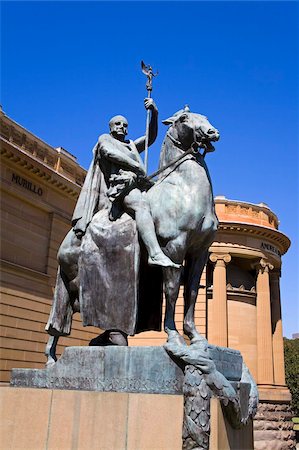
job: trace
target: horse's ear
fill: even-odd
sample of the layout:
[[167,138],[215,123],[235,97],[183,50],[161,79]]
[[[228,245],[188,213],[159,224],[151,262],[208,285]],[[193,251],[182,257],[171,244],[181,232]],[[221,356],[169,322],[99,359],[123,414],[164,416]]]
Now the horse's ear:
[[168,125],[172,125],[174,122],[174,117],[173,116],[169,117],[169,118],[162,121],[163,124]]

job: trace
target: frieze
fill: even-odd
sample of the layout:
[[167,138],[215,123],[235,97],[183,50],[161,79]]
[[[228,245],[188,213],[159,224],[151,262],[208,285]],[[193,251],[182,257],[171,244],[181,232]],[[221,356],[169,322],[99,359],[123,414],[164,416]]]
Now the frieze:
[[264,250],[269,251],[267,252],[273,253],[278,256],[281,257],[281,253],[276,247],[271,244],[264,242],[262,242],[261,245],[261,249]]
[[[266,205],[262,204],[256,205],[248,203],[229,200],[225,198],[215,197],[216,211],[217,213],[218,205],[224,204],[225,208],[225,214],[232,214],[244,216],[251,217],[255,219],[260,219],[264,222],[268,222],[270,227],[277,229],[278,227],[278,220],[274,213]],[[220,220],[221,222],[222,214],[222,210],[219,211]]]
[[233,213],[237,213],[238,209],[239,209],[238,206],[239,205],[226,205],[226,210],[229,212]]
[[158,378],[160,379],[142,378],[143,379],[135,378],[114,378],[110,379],[105,379],[105,386],[103,390],[109,392],[109,391],[134,392],[155,393],[159,388],[159,392],[172,392],[181,393],[182,387],[180,381],[176,379]]
[[[15,164],[21,166],[24,171],[25,168],[27,172],[33,172],[38,178],[45,179],[47,183],[54,185],[59,189],[64,191],[64,194],[68,194],[70,197],[75,198],[78,196],[79,190],[79,186],[77,183],[75,186],[73,180],[67,180],[70,182],[66,184],[66,180],[61,177],[59,179],[48,172],[37,167],[34,163],[32,164],[25,159],[20,157],[17,157],[15,151],[18,151],[13,147],[9,149],[9,150],[2,145],[1,151],[1,155]],[[48,170],[53,170],[53,174],[61,175],[56,170],[50,169]],[[68,184],[72,182],[72,185]],[[80,186],[84,183],[82,182]],[[3,141],[3,138],[0,139]],[[34,155],[34,151],[32,154]]]
[[9,139],[10,135],[10,127],[7,125],[2,121],[1,122],[1,132],[2,136],[6,138],[7,139]]
[[12,176],[11,181],[16,184],[33,193],[39,196],[43,196],[43,192],[42,188],[37,186],[33,183],[18,175],[14,173],[12,173]]
[[97,390],[104,391],[105,389],[104,382],[97,378],[85,376],[78,376],[74,377],[70,376],[51,376],[47,378],[46,385],[47,388],[51,388],[58,389],[56,388],[67,389]]
[[[31,156],[33,156],[48,166],[57,173],[61,173],[59,169],[60,165],[62,165],[64,174],[67,178],[70,174],[70,181],[73,182],[78,179],[80,180],[78,185],[82,186],[85,178],[86,171],[76,163],[74,158],[75,165],[71,167],[67,164],[66,169],[64,166],[65,162],[64,159],[68,158],[46,143],[33,135],[25,129],[21,127],[10,119],[9,117],[2,113],[1,114],[1,139],[3,142],[10,143],[10,150],[18,150],[20,149]],[[9,158],[11,158],[8,152],[2,150],[2,154]],[[13,160],[18,164],[20,160]],[[77,192],[73,194],[77,197]],[[41,176],[39,172],[37,176]]]
[[18,132],[14,129],[13,128],[13,133],[12,135],[13,141],[17,144],[21,146],[23,142],[22,138],[22,134]]

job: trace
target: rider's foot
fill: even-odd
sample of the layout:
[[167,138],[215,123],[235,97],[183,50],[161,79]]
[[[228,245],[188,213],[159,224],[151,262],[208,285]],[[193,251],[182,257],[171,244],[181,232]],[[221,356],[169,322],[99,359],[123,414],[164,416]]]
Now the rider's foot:
[[89,342],[89,346],[110,346],[114,345],[123,346],[128,346],[128,343],[127,334],[119,330],[106,330],[101,334],[95,338],[94,338]]
[[179,269],[181,266],[180,264],[176,264],[161,251],[161,252],[153,256],[149,256],[148,260],[148,264],[151,265],[166,267],[171,267]]

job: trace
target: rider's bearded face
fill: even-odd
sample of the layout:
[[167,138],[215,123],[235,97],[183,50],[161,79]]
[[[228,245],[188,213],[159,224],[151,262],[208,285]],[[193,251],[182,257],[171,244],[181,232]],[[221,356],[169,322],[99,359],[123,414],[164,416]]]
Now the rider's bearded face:
[[110,130],[110,134],[114,136],[116,139],[120,140],[124,140],[124,138],[128,133],[127,129],[128,127],[128,122],[126,118],[122,116],[115,116],[110,120],[109,124]]

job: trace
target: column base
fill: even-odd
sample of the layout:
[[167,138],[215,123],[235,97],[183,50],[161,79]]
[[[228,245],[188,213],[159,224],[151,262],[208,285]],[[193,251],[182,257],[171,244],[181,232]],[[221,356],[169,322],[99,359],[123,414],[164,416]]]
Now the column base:
[[258,384],[259,398],[261,403],[263,401],[270,402],[274,401],[275,402],[281,402],[290,403],[291,401],[291,395],[289,389],[284,385],[274,385],[262,384]]

